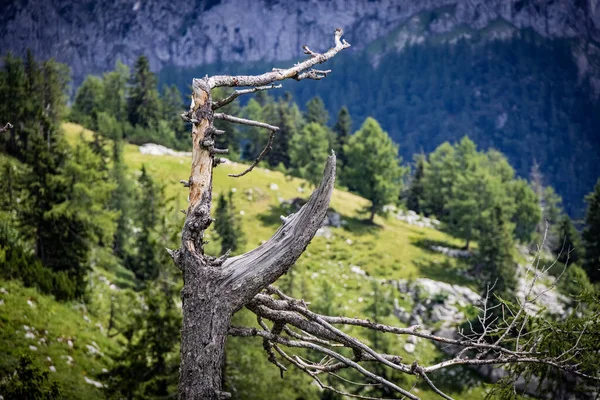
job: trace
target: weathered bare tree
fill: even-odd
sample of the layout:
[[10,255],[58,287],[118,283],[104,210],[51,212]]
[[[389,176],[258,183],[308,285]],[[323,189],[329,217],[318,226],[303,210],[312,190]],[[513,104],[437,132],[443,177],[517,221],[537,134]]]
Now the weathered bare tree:
[[[290,268],[300,256],[321,225],[327,211],[335,180],[335,154],[328,158],[321,183],[301,210],[285,218],[282,225],[269,241],[248,253],[230,258],[227,253],[219,258],[204,254],[204,231],[211,225],[212,169],[225,160],[214,156],[228,151],[215,148],[214,136],[224,133],[214,128],[213,121],[217,119],[263,128],[269,132],[268,144],[255,162],[243,173],[230,176],[239,177],[251,171],[268,151],[278,128],[263,122],[254,121],[214,112],[241,95],[277,88],[273,83],[286,79],[322,79],[331,71],[310,69],[330,59],[350,45],[342,38],[342,30],[335,30],[335,45],[322,54],[303,46],[307,59],[288,69],[278,69],[256,76],[213,76],[193,80],[193,92],[190,110],[181,117],[192,123],[193,153],[191,175],[183,184],[190,189],[189,204],[183,229],[181,248],[169,251],[184,277],[184,286],[182,290],[183,316],[179,396],[182,400],[203,399],[221,399],[231,397],[222,389],[222,372],[225,344],[228,335],[262,338],[268,359],[283,371],[291,364],[307,374],[322,387],[347,395],[362,398],[368,397],[346,393],[323,383],[321,376],[350,368],[363,375],[368,382],[382,385],[411,399],[418,399],[417,395],[370,371],[367,364],[376,362],[394,370],[419,377],[443,398],[451,398],[437,388],[428,374],[455,365],[497,365],[519,363],[542,363],[591,379],[600,379],[578,370],[574,357],[578,347],[557,357],[537,352],[535,336],[528,337],[523,328],[527,319],[525,311],[529,302],[536,301],[531,292],[505,325],[493,319],[485,301],[482,305],[480,320],[483,331],[466,334],[457,339],[436,336],[417,326],[401,328],[374,323],[361,319],[320,315],[311,311],[302,300],[293,299],[271,285]],[[397,356],[379,353],[366,344],[342,331],[340,326],[353,326],[399,335],[412,335],[461,349],[448,359],[432,365],[406,364]],[[232,315],[243,307],[256,314],[260,329],[230,326]],[[290,353],[292,348],[309,349],[323,354],[325,358],[318,363]],[[213,100],[211,90],[217,87],[246,87],[223,99]],[[496,334],[495,341],[486,340],[492,332]],[[352,357],[342,349],[352,349]]]

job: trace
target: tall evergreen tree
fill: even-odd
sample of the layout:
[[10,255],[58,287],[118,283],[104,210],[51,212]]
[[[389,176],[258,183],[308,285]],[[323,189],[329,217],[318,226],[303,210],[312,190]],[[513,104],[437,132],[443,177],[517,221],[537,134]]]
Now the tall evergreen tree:
[[575,228],[569,216],[564,213],[560,218],[557,227],[558,246],[556,246],[553,250],[557,257],[558,261],[562,263],[577,264],[581,260],[582,251],[579,234]]
[[322,99],[317,96],[311,99],[306,105],[305,119],[307,123],[316,123],[321,125],[326,126],[329,120],[329,114]]
[[273,141],[272,148],[266,156],[270,166],[275,168],[281,165],[286,168],[291,167],[290,156],[290,143],[292,139],[300,130],[303,123],[302,115],[296,104],[292,100],[291,96],[286,96],[276,103],[277,118],[272,122],[281,129],[276,134]]
[[289,151],[290,157],[290,163],[292,170],[295,175],[307,180],[312,184],[316,186],[320,180],[322,173],[328,154],[328,145],[327,134],[325,128],[317,123],[313,122],[308,124],[298,133],[291,138]]
[[90,74],[83,82],[77,91],[71,112],[70,118],[74,121],[89,128],[89,129],[96,130],[98,126],[97,120],[98,114],[102,109],[102,103],[104,94],[103,81],[99,78]]
[[12,121],[13,128],[0,136],[0,142],[8,153],[22,160],[27,146],[27,134],[23,132],[26,129],[21,125],[27,121],[26,114],[28,110],[27,91],[27,79],[24,66],[22,60],[14,57],[9,53],[3,58],[3,68],[0,72],[0,114],[5,121]]
[[[490,287],[494,286],[493,293],[507,300],[516,286],[516,265],[512,256],[512,252],[514,245],[512,235],[513,228],[504,209],[499,205],[495,205],[491,210],[488,216],[490,222],[485,224],[480,231],[478,238],[478,253],[476,260],[479,264],[483,279],[479,280],[482,284],[481,290],[486,291],[488,286]],[[497,299],[493,298],[491,304],[498,304]]]
[[[116,119],[120,123],[127,121],[127,109],[128,89],[127,85],[130,77],[130,68],[118,60],[113,71],[106,72],[103,76],[102,110]],[[98,127],[103,127],[100,123]]]
[[587,209],[585,221],[586,224],[582,234],[585,252],[583,262],[583,267],[592,282],[600,282],[600,178],[596,184],[593,191],[585,197],[587,204]]
[[[247,160],[252,160],[256,159],[266,144],[267,140],[264,130],[256,127],[247,126],[242,129],[241,135],[245,143],[243,154],[243,158]],[[255,98],[250,99],[242,112],[242,116],[245,118],[260,121],[267,120],[263,118],[263,107],[258,100],[258,96]],[[263,93],[262,91],[257,94]]]
[[185,108],[180,91],[175,85],[168,86],[164,85],[161,98],[161,118],[168,123],[169,128],[173,131],[178,142],[187,139],[187,129],[180,115]]
[[228,251],[235,253],[242,248],[244,241],[243,232],[241,228],[241,223],[239,216],[236,212],[233,199],[233,193],[231,190],[228,195],[221,193],[218,202],[215,215],[215,229],[221,241],[221,254],[225,254]]
[[336,145],[334,149],[336,153],[339,165],[343,168],[344,165],[346,165],[347,161],[344,151],[344,145],[346,145],[352,132],[352,121],[348,110],[346,106],[343,106],[338,113],[336,122],[333,128],[333,130],[336,135]]
[[443,220],[447,213],[446,206],[448,201],[452,195],[452,186],[456,178],[458,167],[456,163],[455,149],[450,143],[446,142],[436,148],[428,157],[428,164],[424,171],[423,182],[423,204],[421,204],[422,211],[427,215],[434,215]]
[[[161,257],[160,253],[164,252],[162,246],[158,245],[157,240],[159,227],[163,221],[165,204],[164,200],[163,189],[151,176],[143,164],[141,174],[138,180],[138,188],[135,205],[138,212],[135,220],[137,225],[136,246],[136,251],[129,256],[126,263],[129,269],[133,271],[137,278],[143,283],[157,278],[161,264]],[[125,245],[125,241],[121,241],[122,245]]]
[[373,118],[367,118],[360,129],[350,139],[344,150],[348,160],[348,164],[344,172],[346,184],[372,202],[368,210],[370,215],[369,220],[373,221],[375,215],[383,211],[384,206],[397,200],[401,187],[401,179],[405,171],[400,166],[400,161],[398,157],[398,147],[387,134]]
[[421,206],[423,199],[423,179],[427,161],[424,154],[419,154],[414,157],[415,169],[410,181],[410,186],[406,203],[407,208],[418,213],[422,212]]
[[131,197],[133,193],[132,183],[126,173],[126,166],[123,159],[123,139],[117,139],[113,141],[113,151],[111,177],[115,184],[115,188],[111,195],[110,204],[110,208],[118,213],[116,230],[114,235],[113,246],[114,254],[124,260],[130,252],[130,243],[132,235],[131,223],[133,211]]
[[128,119],[132,126],[139,125],[146,128],[151,127],[156,127],[160,116],[160,102],[157,87],[157,80],[154,74],[150,70],[148,58],[142,55],[136,61],[129,82],[130,86],[129,88],[127,108],[128,112]]
[[539,205],[539,200],[535,192],[528,183],[528,182],[522,179],[517,179],[508,183],[507,189],[510,197],[509,201],[514,203],[514,210],[511,220],[515,226],[515,238],[523,243],[528,243],[531,241],[542,216],[542,212]]

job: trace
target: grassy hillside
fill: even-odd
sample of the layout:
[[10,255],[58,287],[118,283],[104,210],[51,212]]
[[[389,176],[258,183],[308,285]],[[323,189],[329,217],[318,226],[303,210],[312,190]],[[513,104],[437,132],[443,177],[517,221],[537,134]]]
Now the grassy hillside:
[[[327,306],[331,313],[371,318],[367,308],[373,295],[373,285],[389,279],[427,277],[452,283],[471,285],[459,272],[468,266],[462,262],[427,250],[432,242],[459,247],[460,242],[437,230],[412,226],[393,217],[386,219],[376,217],[376,227],[363,222],[359,212],[368,203],[364,198],[336,189],[330,206],[341,215],[346,224],[340,228],[329,228],[330,237],[316,237],[290,272],[276,283],[290,294],[308,300],[316,307]],[[0,286],[7,287],[8,294],[1,295],[6,304],[0,308],[0,353],[2,375],[14,368],[19,351],[27,351],[30,340],[24,339],[23,325],[35,326],[37,333],[47,329],[48,343],[32,353],[39,355],[39,361],[49,366],[46,357],[50,356],[57,370],[56,377],[74,398],[98,398],[101,392],[83,379],[89,374],[92,378],[111,362],[108,356],[90,355],[87,346],[95,342],[104,354],[112,354],[119,346],[115,340],[108,338],[95,323],[107,324],[110,288],[105,278],[124,288],[127,283],[126,273],[97,264],[93,276],[91,322],[84,321],[85,309],[77,305],[56,303],[50,297],[38,295],[35,290],[22,288],[17,282],[2,282]],[[243,178],[230,178],[226,174],[243,171],[244,165],[230,163],[217,167],[214,175],[215,195],[235,189],[236,208],[241,213],[246,240],[245,251],[253,248],[269,238],[280,225],[279,216],[288,212],[280,205],[283,200],[309,196],[311,188],[302,189],[304,181],[259,167]],[[305,377],[291,372],[281,381],[278,369],[265,361],[260,339],[235,339],[228,341],[228,385],[244,390],[234,393],[237,399],[264,398],[265,394],[280,393],[282,398],[316,398],[319,391]],[[189,176],[189,159],[185,157],[142,155],[137,146],[126,145],[124,156],[131,174],[138,177],[143,164],[165,186],[168,197],[172,197],[176,210],[186,208],[188,192],[177,182]],[[416,357],[422,362],[433,361],[441,354],[432,344],[420,342],[412,355],[403,350],[404,341],[391,336],[391,348],[409,363]],[[480,398],[483,394],[481,386],[460,389],[453,388],[451,378],[448,384],[441,384],[459,398]],[[66,123],[64,128],[68,141],[73,144],[80,140],[80,133],[89,138],[92,134],[78,125]],[[207,253],[218,254],[220,245],[213,231],[208,231]],[[236,316],[236,323],[254,324],[252,317],[242,312]],[[399,295],[385,286],[382,290],[389,304]],[[423,398],[437,398],[434,394],[417,384]],[[394,316],[388,315],[383,322],[402,325]],[[74,365],[66,365],[62,355],[72,355]],[[65,341],[57,342],[59,338],[71,338],[75,346],[71,349]],[[183,224],[184,215],[175,210],[173,216]],[[37,307],[29,308],[26,299],[33,299]],[[404,381],[410,387],[413,381],[407,377]],[[324,305],[325,290],[330,292]],[[270,384],[255,384],[262,381]]]

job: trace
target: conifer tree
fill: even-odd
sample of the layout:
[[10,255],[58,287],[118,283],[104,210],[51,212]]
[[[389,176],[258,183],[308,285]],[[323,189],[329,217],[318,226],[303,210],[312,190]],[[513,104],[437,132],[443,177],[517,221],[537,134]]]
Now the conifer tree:
[[175,85],[168,86],[164,85],[161,98],[161,119],[167,122],[169,127],[175,134],[175,138],[180,141],[187,137],[187,131],[184,123],[180,116],[185,107],[183,103],[182,96],[179,90]]
[[7,121],[12,121],[13,127],[5,134],[0,135],[0,142],[8,153],[22,160],[24,156],[24,151],[27,146],[26,135],[23,134],[23,127],[19,122],[24,122],[28,119],[25,116],[28,109],[27,94],[27,80],[22,60],[14,57],[9,53],[3,59],[3,68],[0,72],[0,115]]
[[577,264],[581,260],[582,250],[579,234],[575,228],[570,218],[567,214],[563,214],[558,221],[556,235],[558,239],[557,243],[558,245],[552,250],[557,256],[558,261],[562,263]]
[[[127,85],[130,77],[130,68],[118,60],[113,71],[106,72],[103,77],[102,111],[115,118],[117,122],[122,123],[127,120],[127,107],[128,89]],[[102,128],[102,124],[99,123],[99,128]]]
[[166,277],[162,277],[159,281],[152,283],[142,292],[145,303],[140,312],[135,314],[135,318],[123,329],[128,332],[129,340],[124,351],[116,357],[114,367],[104,375],[108,382],[106,390],[109,396],[142,399],[168,398],[176,390],[179,366],[179,359],[173,354],[179,341],[181,325],[181,315],[174,302],[177,291]]
[[328,112],[325,107],[323,100],[318,96],[314,96],[306,105],[307,109],[305,115],[305,119],[307,123],[316,123],[322,125],[326,127],[330,116]]
[[127,106],[128,114],[128,119],[132,126],[139,125],[145,128],[153,126],[157,126],[160,115],[160,105],[159,96],[157,88],[157,80],[155,76],[150,70],[148,58],[142,55],[136,61],[129,82],[130,86],[129,89]]
[[241,228],[241,222],[239,216],[236,212],[233,199],[233,193],[231,190],[227,196],[223,193],[220,194],[215,214],[215,229],[221,241],[221,254],[224,254],[229,251],[235,253],[243,248],[244,240],[243,232]]
[[458,168],[456,161],[455,149],[450,143],[446,142],[436,148],[435,151],[429,154],[427,167],[424,172],[423,181],[423,204],[421,204],[422,210],[426,215],[434,215],[443,220],[447,214],[446,206],[448,201],[452,195],[452,186],[456,178]]
[[344,145],[346,145],[352,132],[352,121],[347,107],[343,106],[338,113],[336,122],[333,128],[333,130],[336,135],[336,144],[334,147],[334,149],[338,159],[338,164],[343,168],[347,161],[344,151]]
[[328,142],[327,133],[324,127],[315,122],[313,122],[304,126],[302,130],[296,134],[291,138],[289,151],[290,153],[290,163],[293,173],[297,176],[307,180],[313,185],[317,185],[320,179],[322,172],[322,167],[327,159],[328,153]]
[[348,160],[348,164],[344,172],[346,184],[372,202],[368,210],[370,215],[369,220],[373,221],[375,214],[382,213],[384,206],[397,200],[401,187],[401,180],[405,171],[400,166],[400,161],[398,157],[398,147],[387,134],[373,118],[367,118],[358,132],[353,135],[344,149]]
[[163,188],[159,186],[148,172],[144,164],[141,170],[141,174],[138,182],[139,188],[136,207],[138,211],[137,222],[139,225],[139,232],[136,238],[137,246],[137,254],[129,258],[128,266],[142,283],[157,278],[160,268],[160,258],[159,251],[162,251],[156,242],[157,236],[156,230],[163,217],[164,204],[163,193]]
[[514,203],[513,209],[514,209],[511,220],[515,226],[515,238],[525,244],[531,241],[542,216],[542,211],[539,205],[539,200],[535,192],[528,183],[528,182],[522,179],[517,179],[508,183],[507,191],[510,197],[509,201]]
[[104,95],[103,81],[99,78],[90,74],[83,82],[77,91],[71,112],[71,119],[76,122],[89,128],[89,129],[96,130],[98,126],[97,120],[98,114],[102,109],[102,103]]
[[[514,245],[512,235],[513,227],[506,215],[506,211],[499,205],[495,205],[491,210],[488,216],[490,222],[483,225],[478,236],[478,253],[476,260],[479,264],[479,269],[483,274],[481,290],[486,291],[488,286],[494,288],[492,293],[507,300],[513,291],[516,285],[516,265],[512,256],[512,252]],[[493,299],[492,304],[498,304],[497,299]]]
[[276,134],[273,141],[272,148],[267,155],[267,160],[270,166],[275,168],[281,165],[286,168],[291,167],[290,156],[290,143],[293,137],[298,134],[304,122],[300,111],[297,106],[292,100],[291,95],[288,95],[278,101],[275,106],[276,112],[276,118],[273,119],[273,123],[281,129]]
[[110,208],[118,213],[113,243],[113,250],[114,254],[123,260],[125,260],[130,251],[130,241],[132,236],[132,232],[130,220],[132,220],[132,206],[131,197],[133,193],[132,183],[126,173],[126,166],[123,159],[123,139],[116,139],[113,143],[113,151],[111,177],[115,184],[115,188],[111,195],[110,204]]
[[410,186],[408,196],[406,200],[406,205],[409,210],[412,210],[419,214],[422,210],[423,192],[423,179],[427,162],[424,154],[419,154],[414,157],[415,169],[410,182]]
[[[256,159],[268,141],[264,131],[257,127],[248,126],[241,130],[241,135],[246,142],[243,152],[243,158],[247,160],[252,160]],[[241,115],[245,118],[253,120],[266,120],[263,116],[263,107],[259,101],[258,100],[258,96],[249,100]],[[265,93],[263,92],[258,92],[258,94]]]
[[585,221],[585,227],[582,234],[585,252],[583,262],[583,266],[591,281],[595,283],[600,281],[600,178],[596,184],[593,191],[585,197],[587,204],[587,209]]

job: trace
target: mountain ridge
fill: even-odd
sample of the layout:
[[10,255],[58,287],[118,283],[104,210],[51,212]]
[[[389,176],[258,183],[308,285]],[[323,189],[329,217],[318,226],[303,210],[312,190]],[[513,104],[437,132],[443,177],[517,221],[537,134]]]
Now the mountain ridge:
[[[600,0],[575,1],[521,0],[427,0],[419,2],[383,0],[342,0],[320,1],[309,0],[294,2],[263,0],[185,1],[175,0],[168,2],[132,0],[115,0],[111,2],[56,0],[46,2],[31,0],[24,3],[13,1],[0,7],[5,20],[0,29],[0,50],[4,53],[8,51],[21,55],[30,47],[38,59],[52,57],[71,66],[76,84],[88,73],[101,73],[112,68],[118,59],[129,65],[142,52],[148,56],[153,70],[158,71],[167,65],[190,67],[218,62],[281,61],[294,59],[302,54],[301,44],[309,44],[316,52],[328,48],[332,42],[331,33],[334,27],[341,26],[347,31],[347,40],[359,50],[394,30],[420,12],[443,9],[447,11],[429,25],[433,33],[444,33],[463,23],[478,30],[501,18],[520,29],[529,28],[546,38],[574,38],[580,43],[574,53],[581,75],[591,74],[594,88],[600,93]],[[266,25],[269,29],[256,29]]]

